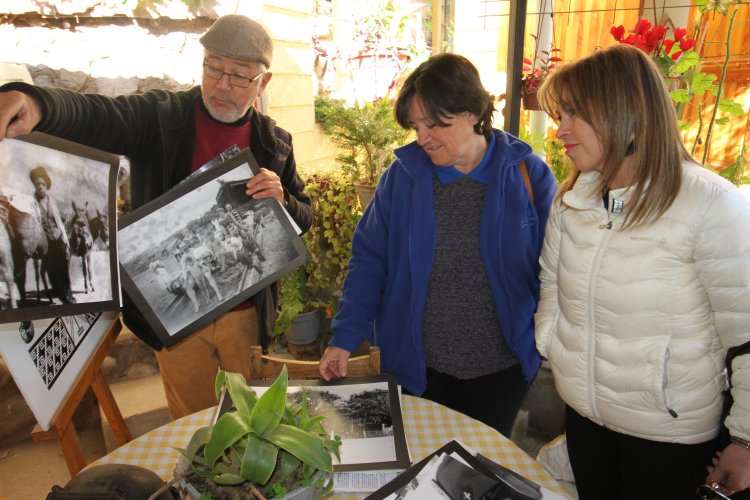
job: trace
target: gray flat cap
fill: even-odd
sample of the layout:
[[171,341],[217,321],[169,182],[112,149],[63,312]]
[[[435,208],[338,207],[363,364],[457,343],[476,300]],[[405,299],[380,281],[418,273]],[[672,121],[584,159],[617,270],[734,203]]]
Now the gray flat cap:
[[273,43],[266,29],[259,23],[243,15],[230,14],[220,17],[199,40],[206,49],[231,57],[242,60],[262,62],[266,67],[270,69],[273,47]]

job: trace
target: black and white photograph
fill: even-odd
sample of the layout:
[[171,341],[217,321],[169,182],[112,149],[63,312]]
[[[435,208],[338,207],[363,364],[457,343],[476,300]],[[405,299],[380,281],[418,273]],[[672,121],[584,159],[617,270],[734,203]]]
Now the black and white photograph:
[[123,287],[165,345],[172,345],[250,297],[305,262],[308,255],[304,244],[291,225],[283,207],[274,199],[253,200],[245,194],[245,183],[259,168],[249,150],[244,150],[228,160],[191,178],[152,202],[123,217],[120,222],[119,237],[119,253]]
[[458,441],[452,440],[410,467],[397,477],[368,496],[364,500],[402,500],[486,498],[498,498],[514,500],[561,500],[563,496],[549,490],[473,450],[465,447]]
[[40,133],[33,133],[16,139],[7,139],[0,142],[0,171],[3,181],[0,190],[0,322],[23,321],[119,309],[119,284],[117,268],[115,205],[116,179],[119,160],[117,156]]
[[[307,395],[309,415],[325,417],[324,425],[331,434],[340,436],[342,441],[340,449],[341,463],[334,468],[337,472],[405,469],[409,467],[409,459],[404,432],[397,386],[393,376],[383,376],[336,380],[328,383],[318,380],[289,381],[288,395],[297,402],[302,402],[303,386]],[[260,398],[272,381],[248,381],[250,385]],[[225,392],[218,407],[217,416],[229,410],[232,406]]]
[[104,312],[16,322],[0,324],[0,353],[14,380],[37,421],[44,430],[48,430],[53,417],[60,407],[89,360],[100,344],[116,316],[116,312]]

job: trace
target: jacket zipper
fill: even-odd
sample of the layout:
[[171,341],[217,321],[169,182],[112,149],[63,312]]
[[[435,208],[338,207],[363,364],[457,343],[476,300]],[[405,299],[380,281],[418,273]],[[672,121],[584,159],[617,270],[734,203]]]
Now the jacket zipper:
[[667,377],[668,369],[668,365],[670,357],[670,351],[667,349],[664,356],[664,367],[662,385],[662,395],[664,402],[666,408],[669,414],[674,418],[678,418],[678,414],[672,409],[669,406],[666,393],[666,389],[668,381],[668,375]]
[[[589,397],[589,405],[593,414],[598,418],[599,416],[596,404],[594,381],[595,351],[595,332],[594,328],[595,322],[594,312],[595,308],[595,278],[605,250],[612,235],[612,231],[608,231],[601,236],[596,253],[592,262],[592,266],[589,278],[589,284],[588,288],[589,294],[588,300],[589,308],[589,318],[588,323],[589,327],[588,336],[588,359],[587,390]],[[599,225],[599,229],[606,229],[611,230],[613,221],[608,207],[604,207],[608,219],[608,223]],[[607,193],[608,205],[610,195]]]

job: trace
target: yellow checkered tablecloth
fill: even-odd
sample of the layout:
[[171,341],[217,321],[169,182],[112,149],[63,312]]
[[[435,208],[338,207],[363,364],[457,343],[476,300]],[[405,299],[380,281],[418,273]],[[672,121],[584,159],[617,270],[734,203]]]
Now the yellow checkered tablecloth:
[[[535,461],[508,439],[490,427],[451,409],[422,398],[402,395],[401,400],[405,432],[412,462],[417,462],[450,441],[455,440],[509,468],[552,491],[567,496],[564,489]],[[210,424],[215,409],[211,408],[174,421],[139,437],[95,462],[91,466],[109,463],[123,463],[136,465],[150,469],[166,480],[171,479],[179,454],[174,448],[185,448],[196,429]],[[358,498],[350,495],[342,496],[336,498]]]

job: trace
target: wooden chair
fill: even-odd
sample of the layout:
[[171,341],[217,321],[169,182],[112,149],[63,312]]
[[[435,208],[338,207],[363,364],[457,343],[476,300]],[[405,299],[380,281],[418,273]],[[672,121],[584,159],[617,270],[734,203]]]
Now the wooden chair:
[[[282,358],[269,355],[263,355],[261,346],[252,346],[251,351],[251,374],[250,378],[258,380],[276,378],[286,364],[290,380],[291,379],[320,378],[319,361],[304,361]],[[380,353],[378,347],[369,346],[369,354],[351,357],[348,362],[348,370],[347,377],[358,377],[380,375]]]

